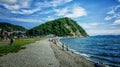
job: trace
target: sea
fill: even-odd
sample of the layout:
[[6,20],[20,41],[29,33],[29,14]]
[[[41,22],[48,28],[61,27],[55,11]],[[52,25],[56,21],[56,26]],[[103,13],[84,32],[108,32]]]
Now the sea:
[[64,44],[69,47],[69,49],[80,55],[81,55],[90,60],[94,62],[105,64],[111,67],[120,67],[120,35],[100,35],[98,36],[92,36],[84,38],[61,38],[60,41],[63,45]]

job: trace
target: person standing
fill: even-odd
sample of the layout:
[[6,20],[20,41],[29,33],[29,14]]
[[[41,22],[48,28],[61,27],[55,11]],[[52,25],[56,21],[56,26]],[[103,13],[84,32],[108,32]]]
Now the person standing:
[[62,44],[62,50],[64,50],[64,44]]
[[10,46],[12,46],[14,42],[13,37],[13,33],[11,31],[9,36],[10,38]]
[[10,41],[10,46],[12,46],[14,42],[13,38],[11,38]]
[[68,45],[66,45],[66,50],[69,51]]

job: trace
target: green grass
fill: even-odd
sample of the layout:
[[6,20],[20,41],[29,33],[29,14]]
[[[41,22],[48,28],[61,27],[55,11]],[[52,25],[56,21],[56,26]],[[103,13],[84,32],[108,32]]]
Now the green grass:
[[25,48],[26,47],[22,47],[27,44],[34,43],[34,42],[42,39],[44,38],[32,38],[30,39],[15,39],[14,44],[13,46],[8,45],[4,46],[0,46],[0,56],[10,53],[14,53],[19,51],[20,50]]

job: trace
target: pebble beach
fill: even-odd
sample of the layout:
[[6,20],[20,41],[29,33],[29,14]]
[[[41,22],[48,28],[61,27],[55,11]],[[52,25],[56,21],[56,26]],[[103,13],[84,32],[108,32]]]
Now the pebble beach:
[[29,44],[25,46],[27,48],[19,51],[20,52],[14,53],[10,53],[1,57],[0,58],[0,67],[94,67],[94,63],[86,59],[82,56],[79,56],[70,51],[67,51],[62,49],[60,44],[56,43],[58,44],[54,44],[47,39],[43,39],[45,40],[41,40],[34,43]]

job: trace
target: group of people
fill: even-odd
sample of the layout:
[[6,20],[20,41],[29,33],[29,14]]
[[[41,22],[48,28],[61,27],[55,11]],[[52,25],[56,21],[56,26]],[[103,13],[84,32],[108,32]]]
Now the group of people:
[[0,40],[9,40],[10,41],[9,45],[12,46],[14,41],[13,36],[13,32],[9,31],[0,30]]
[[[64,50],[69,51],[68,45],[65,45],[64,42],[61,46],[63,51]],[[49,41],[56,45],[57,43],[57,39],[53,38],[49,38]],[[94,66],[95,67],[106,67],[104,66],[103,65],[99,63],[95,63]],[[12,41],[11,42],[12,44]]]
[[[53,38],[49,38],[49,41],[53,43],[53,44],[57,44],[57,39]],[[69,51],[68,46],[64,44],[62,44],[62,50],[65,50]]]
[[68,46],[64,44],[62,44],[62,49],[65,50],[69,51]]
[[49,38],[49,41],[52,42],[54,43],[52,44],[57,44],[57,39],[53,38]]

